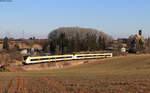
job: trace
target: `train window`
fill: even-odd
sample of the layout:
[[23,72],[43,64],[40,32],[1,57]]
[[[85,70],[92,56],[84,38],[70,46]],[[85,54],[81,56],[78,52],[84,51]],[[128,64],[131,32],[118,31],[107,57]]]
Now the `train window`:
[[31,59],[31,61],[38,61],[40,59]]
[[49,60],[49,58],[42,58],[39,60]]
[[62,59],[66,57],[64,57],[56,57],[56,59]]
[[85,57],[83,56],[76,56],[79,57]]
[[55,57],[51,57],[53,58],[49,58],[52,59],[57,59]]
[[89,56],[84,56],[87,57],[92,57],[92,55],[87,55]]
[[79,57],[92,57],[89,55],[87,56],[76,56]]
[[105,56],[103,55],[96,55],[99,56]]
[[64,57],[67,58],[72,58],[72,56],[66,56],[68,57]]

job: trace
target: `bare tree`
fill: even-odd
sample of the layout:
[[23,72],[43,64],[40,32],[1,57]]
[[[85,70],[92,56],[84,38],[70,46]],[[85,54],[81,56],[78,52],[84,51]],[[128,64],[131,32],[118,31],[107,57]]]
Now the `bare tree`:
[[8,38],[6,36],[3,41],[3,49],[4,49],[8,50],[9,48]]
[[[59,46],[59,49],[63,54],[65,49],[66,52],[87,51],[91,51],[95,50],[106,49],[108,43],[112,38],[112,37],[101,31],[99,31],[95,29],[87,28],[71,27],[62,27],[64,28],[60,28],[56,29],[49,33],[48,38],[50,42],[51,50],[53,50],[57,47],[55,46]],[[101,38],[101,42],[100,40],[99,38]]]

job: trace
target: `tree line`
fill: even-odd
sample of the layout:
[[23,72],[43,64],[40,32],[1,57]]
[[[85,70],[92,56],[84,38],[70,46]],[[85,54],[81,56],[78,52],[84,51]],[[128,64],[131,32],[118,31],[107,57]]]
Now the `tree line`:
[[48,37],[49,43],[50,48],[49,46],[49,48],[52,53],[62,54],[69,53],[77,52],[82,51],[90,51],[101,50],[105,50],[108,46],[109,43],[112,39],[112,37],[105,33],[101,31],[99,31],[95,29],[87,28],[71,27],[62,27],[64,28],[60,28],[56,29],[49,33]]

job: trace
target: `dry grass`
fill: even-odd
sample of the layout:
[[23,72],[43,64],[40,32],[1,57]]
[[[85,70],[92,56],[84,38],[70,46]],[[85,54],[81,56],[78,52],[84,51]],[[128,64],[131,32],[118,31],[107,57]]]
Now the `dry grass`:
[[0,51],[0,65],[6,65],[11,63],[15,63],[17,61],[21,61],[22,59],[22,55],[18,52],[14,52],[8,53],[4,51],[2,51],[4,52]]
[[18,73],[10,72],[0,73],[0,93],[149,93],[150,91],[150,59],[150,55],[131,55],[133,56],[119,57],[101,60],[97,60],[97,62],[85,64],[79,66],[68,68],[56,70],[30,71],[31,72]]

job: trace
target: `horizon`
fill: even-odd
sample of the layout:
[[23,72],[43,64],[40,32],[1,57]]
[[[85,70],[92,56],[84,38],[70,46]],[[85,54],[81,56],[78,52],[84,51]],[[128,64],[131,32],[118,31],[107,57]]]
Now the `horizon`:
[[[20,1],[18,0],[12,0],[12,2],[4,2],[0,1],[0,9],[1,13],[0,18],[1,22],[0,23],[0,38],[2,38],[6,36],[8,37],[19,38],[27,38],[35,36],[37,38],[47,38],[48,33],[51,31],[60,27],[77,27],[92,28],[97,29],[106,33],[110,35],[114,38],[126,38],[137,33],[140,28],[143,32],[143,36],[146,38],[150,36],[149,33],[150,28],[148,24],[150,24],[150,12],[149,14],[150,6],[150,1],[144,0],[121,0],[123,1],[117,0],[110,1],[108,0],[91,0],[93,1],[87,0],[79,0],[73,1],[65,0],[61,1],[57,0],[54,1],[50,0],[49,1],[43,0],[38,1],[32,0],[33,1],[25,0]],[[10,1],[8,0],[2,0],[5,1]]]

